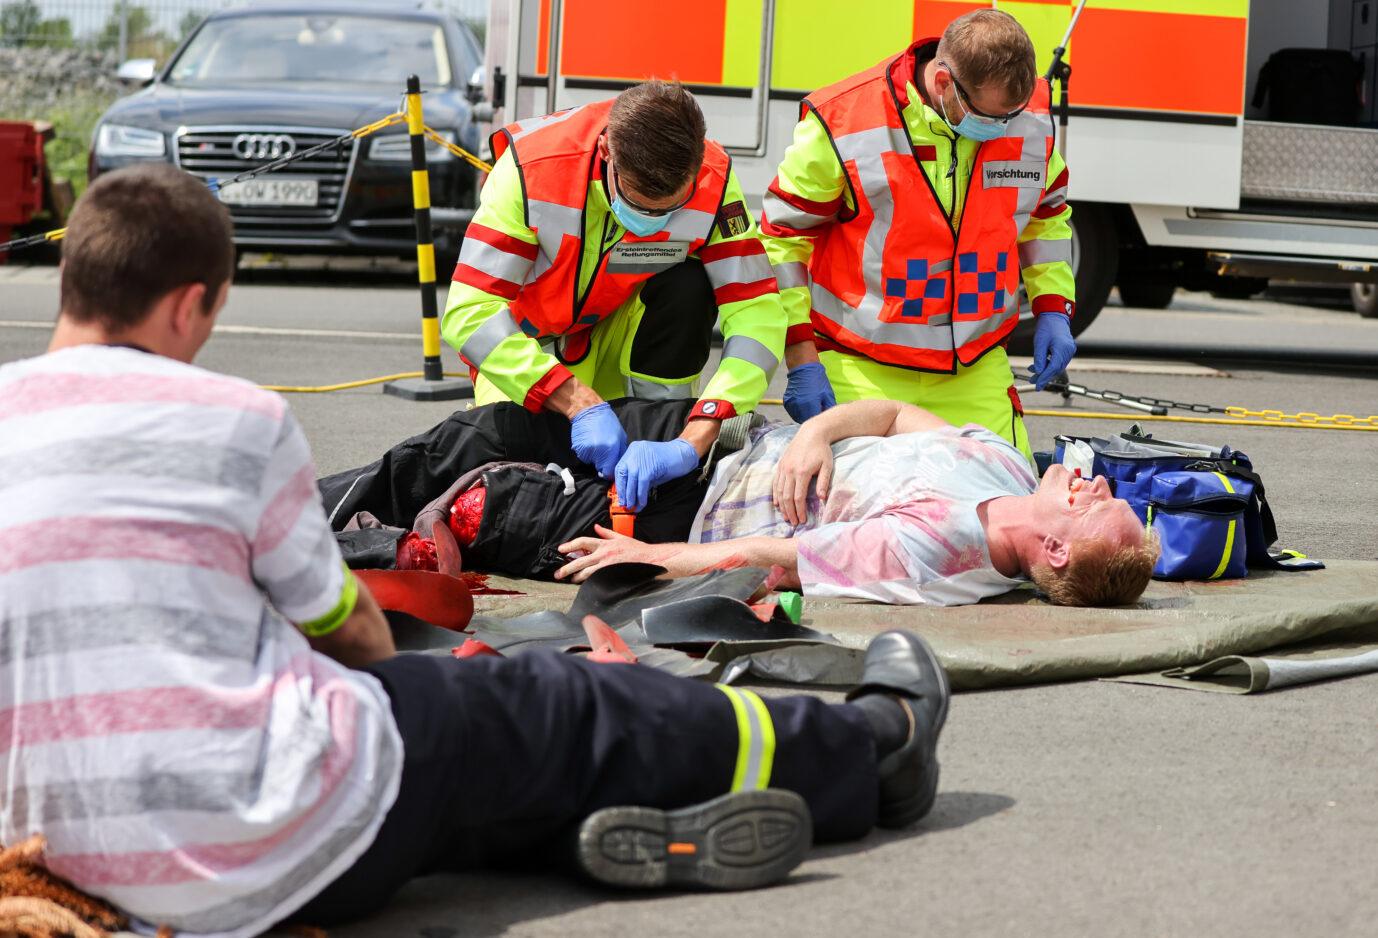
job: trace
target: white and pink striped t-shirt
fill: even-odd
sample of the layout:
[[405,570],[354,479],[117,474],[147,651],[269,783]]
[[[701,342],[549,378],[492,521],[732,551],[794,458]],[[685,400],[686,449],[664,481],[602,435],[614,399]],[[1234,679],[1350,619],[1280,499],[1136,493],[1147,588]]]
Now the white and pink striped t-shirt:
[[246,383],[140,350],[92,345],[72,348],[0,367],[0,749],[5,767],[0,799],[0,840],[11,845],[36,832],[47,837],[47,867],[149,924],[168,923],[180,931],[237,938],[262,932],[326,887],[368,847],[396,795],[403,751],[387,698],[377,680],[312,652],[302,634],[287,621],[312,622],[338,609],[348,576],[322,512],[308,445],[281,397]]
[[1023,582],[1003,575],[992,565],[977,508],[994,497],[1028,495],[1036,490],[1037,480],[1027,460],[1008,442],[981,426],[971,424],[887,437],[851,437],[833,444],[833,479],[826,501],[816,497],[816,481],[809,491],[807,520],[792,527],[775,505],[771,492],[776,467],[794,437],[798,427],[779,427],[756,435],[751,445],[720,463],[690,538],[708,542],[754,536],[793,537],[797,546],[799,575],[805,596],[858,598],[893,604],[959,605],[1004,593]]

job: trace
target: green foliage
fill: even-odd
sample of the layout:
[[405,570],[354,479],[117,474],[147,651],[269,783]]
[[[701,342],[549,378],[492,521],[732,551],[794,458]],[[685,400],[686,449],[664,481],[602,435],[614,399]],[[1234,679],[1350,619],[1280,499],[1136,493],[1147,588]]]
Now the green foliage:
[[41,12],[34,0],[18,0],[18,2],[9,2],[0,7],[0,36],[3,40],[3,44],[11,47],[23,45],[29,35],[35,32],[42,19]]
[[177,32],[178,40],[186,38],[191,32],[201,21],[207,15],[203,12],[192,10],[183,15],[178,22]]
[[43,20],[41,13],[34,0],[19,0],[0,5],[0,45],[11,47],[27,46],[40,46],[69,48],[74,45],[71,23],[66,17]]

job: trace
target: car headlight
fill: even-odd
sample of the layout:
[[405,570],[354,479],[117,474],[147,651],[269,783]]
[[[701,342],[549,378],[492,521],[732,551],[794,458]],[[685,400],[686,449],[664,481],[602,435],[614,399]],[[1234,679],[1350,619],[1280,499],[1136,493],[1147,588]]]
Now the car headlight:
[[[380,134],[373,137],[367,155],[369,159],[377,161],[409,161],[411,157],[410,134]],[[425,142],[425,154],[428,162],[440,162],[449,160],[454,158],[450,151],[427,138]],[[438,132],[438,135],[453,145],[456,139],[454,132]]]
[[155,158],[164,156],[166,152],[166,143],[164,135],[159,132],[120,124],[106,123],[98,128],[95,147],[96,155],[112,157],[138,157]]

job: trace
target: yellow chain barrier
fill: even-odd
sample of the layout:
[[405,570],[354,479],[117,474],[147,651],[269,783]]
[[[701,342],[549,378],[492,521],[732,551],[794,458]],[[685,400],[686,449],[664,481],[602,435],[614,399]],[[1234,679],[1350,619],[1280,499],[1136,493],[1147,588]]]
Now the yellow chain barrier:
[[[1378,431],[1378,417],[1357,418],[1346,415],[1335,415],[1331,417],[1322,417],[1312,414],[1285,415],[1278,411],[1249,411],[1241,407],[1230,407],[1225,409],[1232,419],[1220,418],[1165,416],[1130,412],[1114,413],[1053,410],[1025,410],[1025,416],[1037,416],[1094,419],[1111,419],[1137,421],[1154,421],[1313,429]],[[1240,419],[1245,416],[1263,417],[1267,419]]]
[[427,125],[423,130],[426,137],[441,146],[455,156],[465,160],[475,167],[484,172],[490,172],[493,166],[441,136]]
[[[1057,417],[1083,419],[1100,419],[1197,423],[1236,425],[1370,431],[1378,431],[1378,415],[1362,418],[1342,414],[1326,417],[1308,413],[1285,415],[1277,411],[1250,412],[1241,407],[1230,407],[1225,410],[1235,419],[1194,417],[1163,416],[1129,412],[1116,413],[1102,412],[1026,409],[1023,416]],[[762,399],[761,404],[783,405],[783,399]],[[1268,418],[1261,420],[1237,419],[1245,416]],[[1284,423],[1283,420],[1297,420],[1297,423]]]

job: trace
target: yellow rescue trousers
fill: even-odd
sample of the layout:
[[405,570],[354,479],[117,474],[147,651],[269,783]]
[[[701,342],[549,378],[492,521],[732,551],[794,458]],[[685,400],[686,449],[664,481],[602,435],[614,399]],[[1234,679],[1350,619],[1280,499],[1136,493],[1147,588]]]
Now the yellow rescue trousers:
[[957,426],[972,423],[984,426],[1012,443],[1033,463],[1032,451],[1025,426],[1011,394],[1013,377],[1005,350],[996,346],[969,367],[959,365],[956,374],[933,374],[885,364],[868,358],[835,351],[821,351],[820,357],[839,403],[863,399],[887,399],[916,404]]

